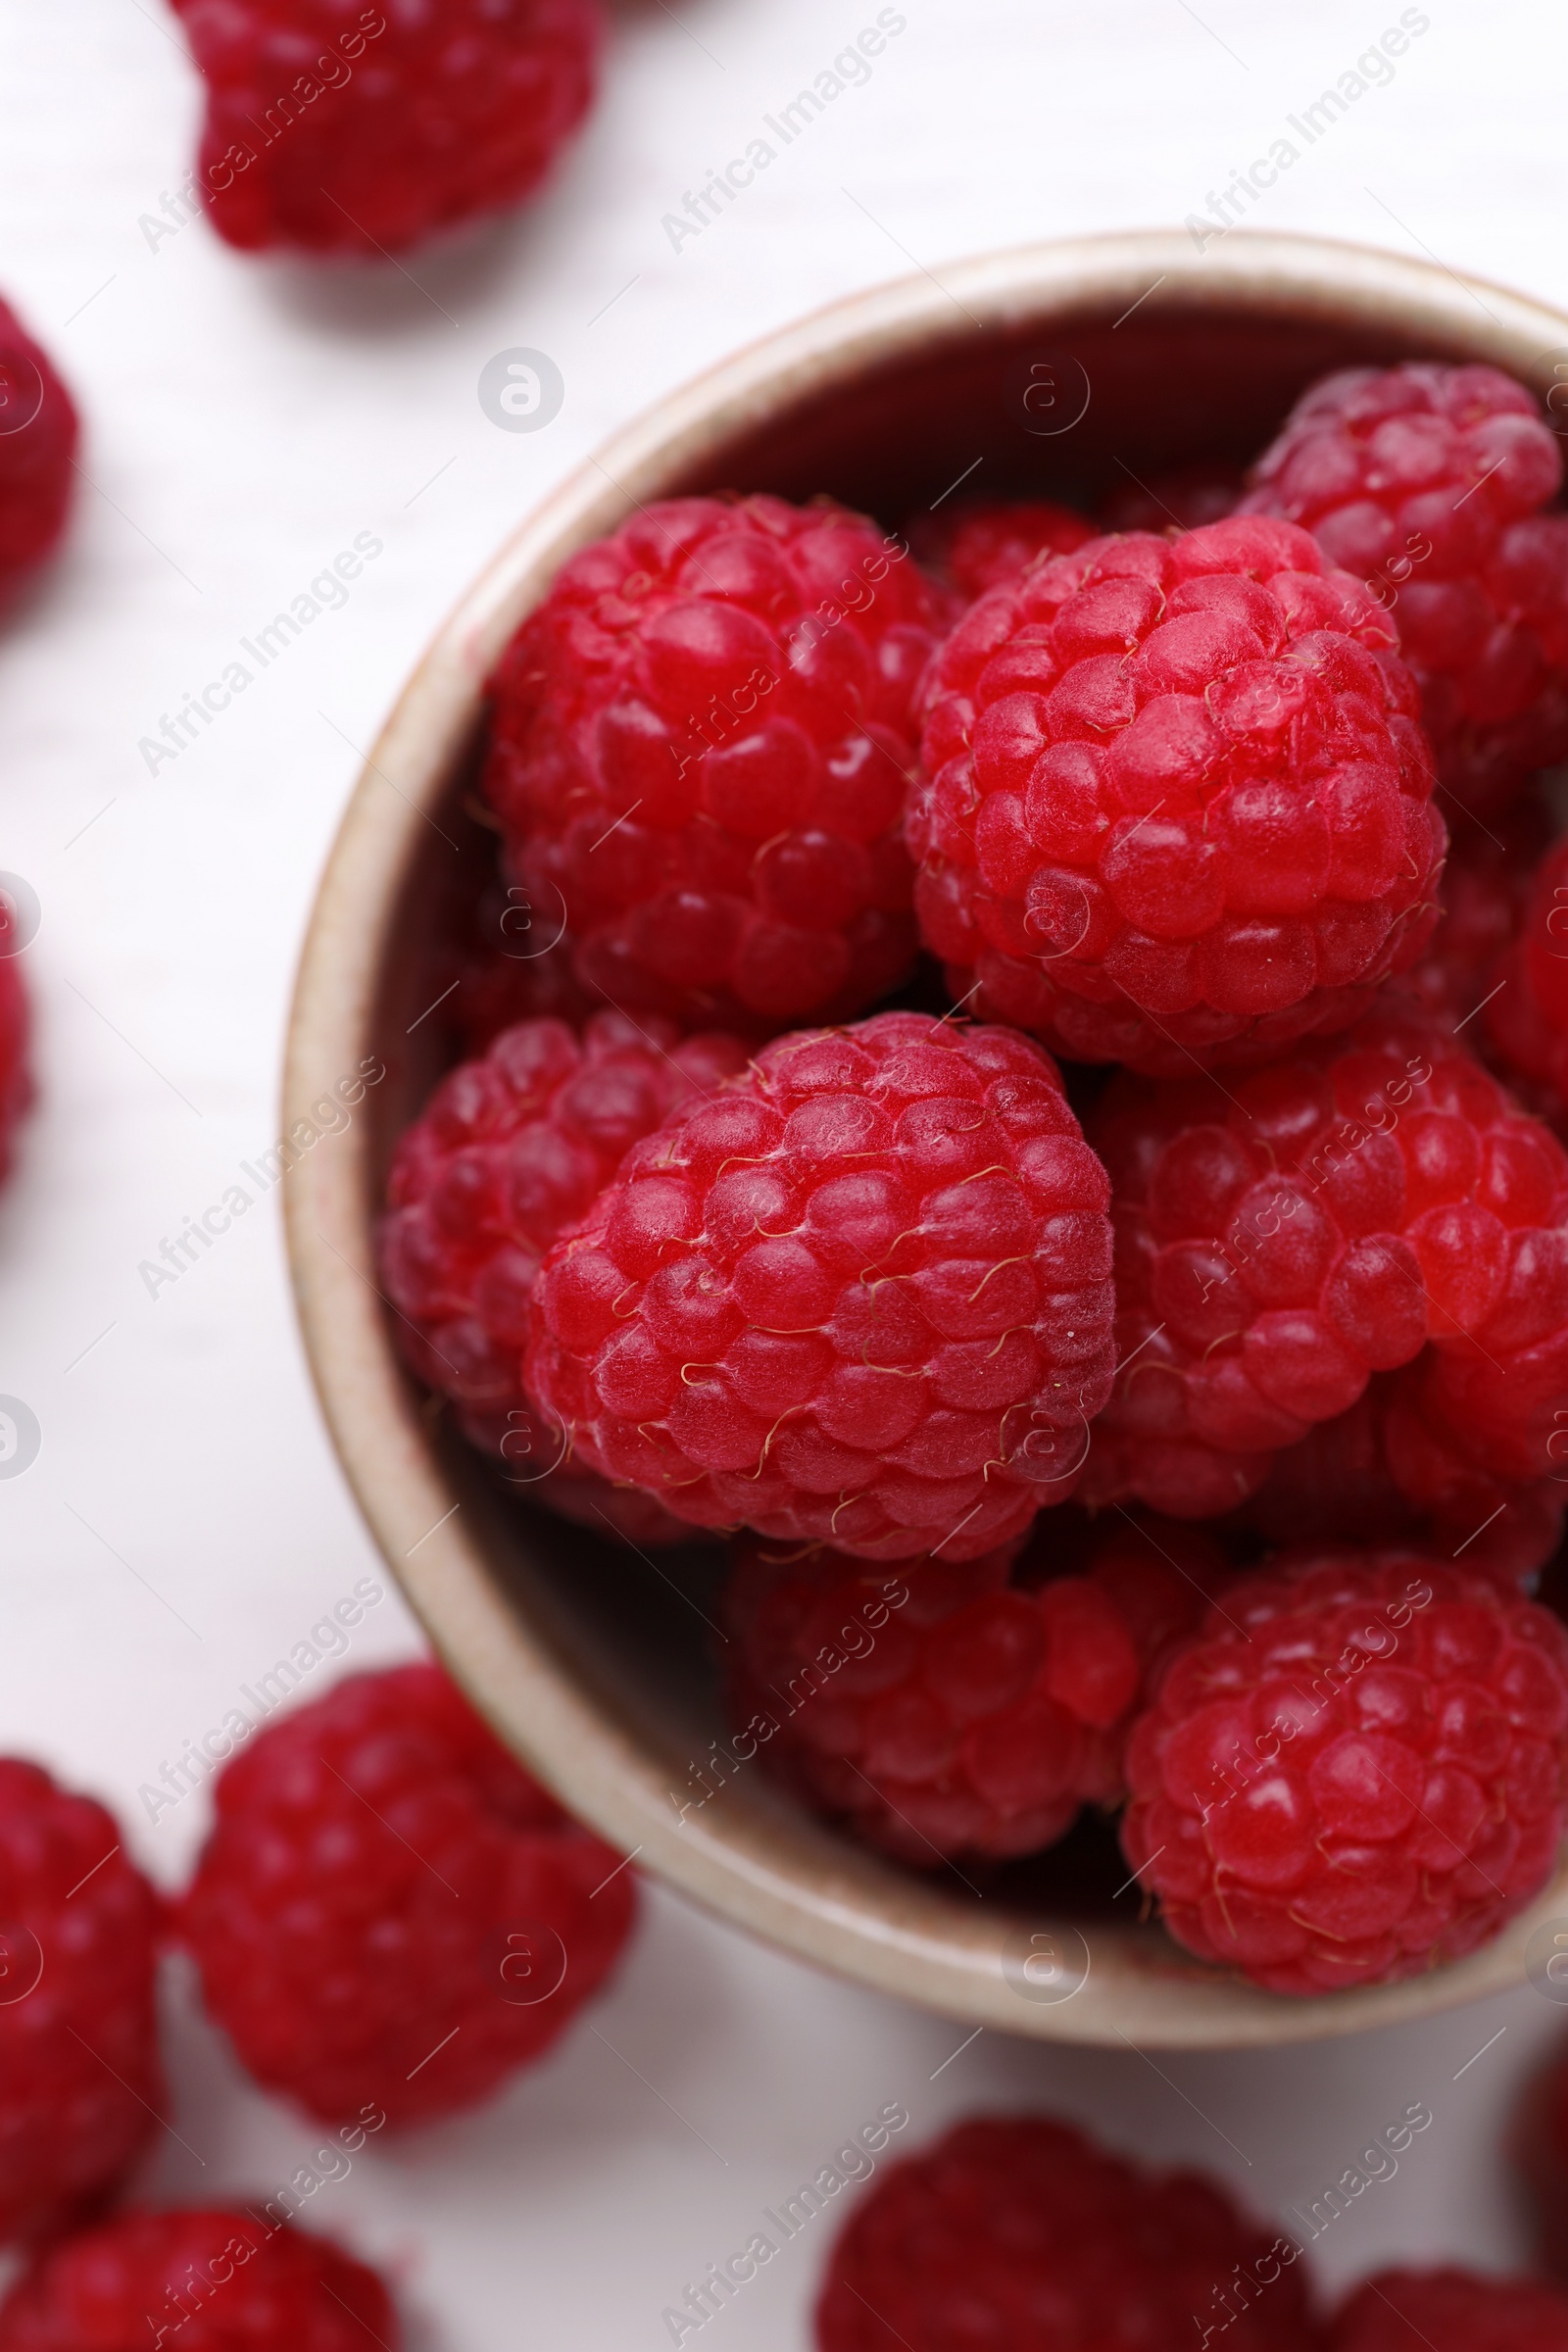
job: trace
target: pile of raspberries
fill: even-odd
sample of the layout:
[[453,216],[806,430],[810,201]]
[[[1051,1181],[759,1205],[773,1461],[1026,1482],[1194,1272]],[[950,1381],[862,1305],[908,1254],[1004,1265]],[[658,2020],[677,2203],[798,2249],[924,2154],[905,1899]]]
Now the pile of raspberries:
[[731,1544],[720,1642],[731,1728],[717,1777],[757,1763],[815,1811],[914,1868],[991,1872],[1059,1841],[1087,1808],[1118,1813],[1129,1889],[1187,1949],[1286,1995],[1389,1982],[1470,1952],[1533,1900],[1552,1872],[1568,1805],[1568,1632],[1531,1593],[1559,1544],[1568,1484],[1568,857],[1543,768],[1568,757],[1568,537],[1559,444],[1528,390],[1491,368],[1417,364],[1339,373],[1310,388],[1247,477],[1178,475],[1092,517],[1043,500],[976,502],[893,531],[831,501],[733,494],[666,500],[568,561],[495,667],[483,781],[501,858],[449,1006],[461,1058],[396,1146],[378,1250],[406,1360],[518,1496],[642,1550],[698,1538]]

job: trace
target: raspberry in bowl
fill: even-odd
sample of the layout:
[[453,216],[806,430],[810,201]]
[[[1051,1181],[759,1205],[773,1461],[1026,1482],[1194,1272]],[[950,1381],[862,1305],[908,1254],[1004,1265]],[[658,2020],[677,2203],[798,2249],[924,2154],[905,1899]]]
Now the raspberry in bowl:
[[[859,863],[846,850],[817,899],[794,902],[784,1000],[758,1001],[743,950],[771,919],[766,838],[733,822],[730,670],[679,711],[659,650],[669,610],[697,652],[734,667],[726,630],[756,648],[753,670],[785,661],[803,623],[795,517],[847,553],[808,630],[819,676],[834,663],[846,700],[819,732],[770,699],[794,746],[756,771],[778,800],[781,831],[811,833],[827,807],[813,763],[844,754],[845,713],[905,774],[912,799],[921,773],[891,689],[918,694],[907,633],[933,627],[932,607],[905,610],[921,542],[908,518],[941,513],[943,496],[981,459],[970,494],[1081,511],[1092,523],[1109,509],[1121,466],[1154,486],[1198,466],[1237,478],[1268,446],[1313,382],[1346,368],[1486,361],[1530,386],[1550,380],[1536,356],[1568,343],[1568,321],[1490,289],[1501,325],[1478,348],[1478,311],[1446,271],[1312,242],[1237,235],[1201,263],[1177,236],[1111,239],[998,256],[962,267],[962,310],[921,280],[859,298],[806,322],[661,404],[524,527],[469,594],[409,684],[349,811],[314,919],[290,1044],[288,1106],[301,1111],[341,1070],[373,1054],[386,1066],[351,1128],[315,1152],[290,1178],[290,1242],[309,1352],[336,1443],[378,1541],[462,1684],[521,1757],[616,1848],[730,1919],[821,1965],[974,2023],[1043,2037],[1236,2047],[1391,2023],[1517,1983],[1538,1903],[1526,1878],[1552,1870],[1542,1828],[1552,1802],[1530,1816],[1526,1860],[1507,1884],[1509,1916],[1444,1940],[1431,1964],[1398,1981],[1276,1989],[1182,1948],[1122,1860],[1101,1809],[1120,1793],[1095,1742],[1121,1737],[1120,1691],[1056,1729],[1075,1747],[1058,1787],[1020,1777],[983,1786],[1004,1801],[973,1812],[928,1868],[871,1844],[844,1797],[852,1762],[875,1780],[890,1759],[857,1720],[834,1726],[836,1795],[813,1806],[745,1751],[724,1706],[725,1553],[717,1539],[750,1526],[762,1542],[844,1553],[842,1585],[930,1557],[973,1576],[1028,1528],[1052,1573],[1086,1571],[1073,1533],[1084,1480],[1098,1510],[1156,1537],[1142,1466],[1102,1492],[1095,1436],[1102,1366],[1097,1274],[1047,1291],[1035,1273],[1048,1262],[1044,1233],[985,1233],[955,1313],[981,1314],[1016,1259],[1036,1287],[1018,1325],[936,1335],[957,1353],[937,1365],[908,1301],[928,1297],[928,1226],[964,1226],[972,1189],[1018,1187],[1000,1124],[978,1162],[994,1074],[947,1095],[938,1124],[957,1156],[948,1185],[932,1185],[883,1100],[886,1082],[862,1044],[882,1024],[917,1020],[956,1065],[989,1030],[1026,1040],[1016,1008],[963,1003],[977,966],[929,938],[912,977],[851,981]],[[487,864],[492,886],[523,912],[499,953],[564,959],[564,993],[518,984],[517,1018],[588,1019],[584,999],[640,1024],[656,1052],[677,1051],[660,1025],[727,1031],[753,1057],[744,1072],[711,1073],[610,1179],[582,1224],[564,1224],[537,1261],[523,1333],[509,1325],[496,1391],[531,1398],[576,1460],[693,1536],[657,1548],[633,1530],[621,1544],[536,1507],[526,1466],[485,1458],[456,1417],[445,1378],[416,1386],[401,1368],[392,1315],[377,1296],[373,1231],[397,1143],[474,1041],[479,1015],[466,1018],[436,915],[452,855],[432,826]],[[1429,1547],[1444,1530],[1446,1560],[1495,1505],[1529,1512],[1517,1543],[1478,1534],[1467,1559],[1516,1598],[1555,1519],[1550,1380],[1532,1350],[1555,1298],[1555,1145],[1491,1151],[1511,1112],[1472,1099],[1464,1029],[1454,1075],[1468,1136],[1498,1163],[1480,1192],[1408,1202],[1380,1288],[1364,1249],[1367,1296],[1396,1298],[1399,1275],[1444,1261],[1460,1332],[1416,1332],[1412,1315],[1397,1348],[1363,1332],[1348,1370],[1330,1350],[1295,1379],[1298,1300],[1265,1306],[1266,1377],[1284,1399],[1230,1498],[1239,1562],[1267,1569],[1291,1448],[1337,1425],[1374,1382],[1406,1384],[1378,1411],[1402,1450],[1377,1472],[1399,1506],[1379,1540]],[[1289,662],[1294,645],[1324,660],[1305,692],[1332,758],[1272,772],[1276,797],[1332,783],[1345,839],[1327,827],[1310,912],[1226,906],[1218,920],[1275,924],[1286,946],[1312,932],[1306,990],[1281,985],[1264,942],[1250,993],[1219,1041],[1133,977],[1131,1002],[1197,1085],[1249,1099],[1276,1064],[1238,1068],[1219,1049],[1275,1020],[1262,1045],[1328,1070],[1355,1053],[1378,989],[1405,985],[1409,1019],[1428,1017],[1420,992],[1437,917],[1442,826],[1421,764],[1420,687],[1398,652],[1399,607],[1364,585],[1347,588],[1290,516],[1216,517],[1211,504],[1187,538],[1290,557],[1265,616],[1248,578],[1223,591],[1235,607],[1222,668]],[[1067,1359],[1041,1349],[1042,1299],[1082,1296],[1060,1331],[1087,1349],[1071,1378],[1083,1389],[1087,1456],[1065,1508],[995,1509],[1010,1475],[1006,1414],[1052,1396]],[[1530,1444],[1547,1456],[1495,1463],[1480,1349],[1494,1324],[1470,1312],[1463,1235],[1485,1226],[1498,1279],[1483,1302],[1530,1360]],[[1105,1072],[1029,1022],[1039,1091],[1067,1107],[1059,1143],[1094,1132]],[[559,587],[574,661],[599,680],[534,739],[547,701],[508,649],[538,647]],[[596,864],[622,835],[680,902],[662,927],[615,903]],[[808,1183],[805,1102],[772,1101],[775,1060],[798,1056],[846,1162]],[[1148,535],[1159,596],[1180,595],[1183,540],[1145,518],[1036,564],[1076,564]],[[500,698],[488,684],[510,677],[528,762],[552,771],[562,806],[529,764],[525,791],[492,770]],[[1061,1601],[1004,1611],[1050,1693]],[[1022,396],[1045,365],[1078,388],[1076,420],[1053,437]],[[682,800],[669,731],[708,715],[701,796]],[[1064,1808],[1083,1808],[1044,1858],[1002,1851],[1037,1794],[1039,1823],[1054,1830]],[[924,1632],[899,1675],[954,1689],[938,1629]],[[632,547],[637,518],[655,514],[673,532],[664,570]],[[979,1714],[1006,1730],[1031,1696],[984,1682]],[[873,578],[857,554],[867,517],[888,542],[909,547]],[[1529,1246],[1543,1276],[1517,1300],[1497,1254]],[[946,1519],[919,1516],[949,1440],[954,1508]],[[914,1775],[931,1826],[950,1797],[941,1756]],[[1087,1194],[1038,1205],[1047,1225],[1102,1213]],[[727,593],[679,570],[723,544]],[[1081,957],[1079,1007],[1119,983]],[[1159,1091],[1182,1085],[1160,1062],[1113,1085]],[[688,901],[725,902],[724,922],[703,933]],[[845,1291],[882,1301],[858,1327],[841,1307]],[[981,1753],[956,1719],[937,1728],[969,1760]],[[670,801],[634,809],[645,769]],[[896,1652],[886,1628],[867,1669],[891,1672]],[[1366,1230],[1337,1223],[1332,1250],[1359,1249]],[[577,793],[600,832],[570,833]],[[710,618],[745,607],[760,634]],[[821,989],[820,1008],[802,1004],[802,970]],[[815,972],[796,953],[816,924]],[[621,568],[600,580],[594,566],[608,547]],[[1401,1948],[1413,1949],[1416,1916],[1400,1915]],[[1098,1673],[1119,1645],[1088,1644]]]

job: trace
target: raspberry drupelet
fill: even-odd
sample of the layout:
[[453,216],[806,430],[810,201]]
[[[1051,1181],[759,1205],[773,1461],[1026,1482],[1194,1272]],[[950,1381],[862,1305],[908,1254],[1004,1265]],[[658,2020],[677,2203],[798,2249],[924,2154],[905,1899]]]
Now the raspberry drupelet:
[[948,595],[923,577],[902,539],[827,501],[797,508],[769,495],[659,503],[570,561],[504,654],[493,680],[493,736],[483,786],[507,835],[511,872],[542,914],[561,912],[574,943],[577,974],[592,993],[621,1006],[666,1011],[685,1023],[770,1031],[808,1016],[832,1019],[862,1011],[906,977],[913,961],[912,874],[902,837],[902,805],[915,755],[914,690],[950,615]]
[[1358,2282],[1332,2319],[1328,2332],[1329,2352],[1408,2352],[1413,2341],[1423,2342],[1431,2352],[1568,2352],[1568,2296],[1539,2279],[1499,2278],[1448,2266],[1423,2271],[1392,2268]]
[[1304,1995],[1409,1976],[1477,1948],[1534,1897],[1548,1877],[1562,1835],[1568,1775],[1568,1632],[1553,1614],[1491,1579],[1411,1551],[1346,1552],[1299,1560],[1231,1583],[1199,1631],[1169,1658],[1126,1745],[1130,1802],[1121,1830],[1127,1862],[1160,1903],[1165,1927],[1187,1948],[1284,1994]]
[[823,1546],[787,1547],[748,1535],[736,1541],[723,1601],[732,1754],[760,1753],[766,1769],[811,1806],[903,1861],[929,1868],[947,1857],[1004,1859],[1037,1851],[1060,1838],[1085,1803],[1112,1806],[1122,1797],[1121,1747],[1151,1661],[1202,1614],[1206,1590],[1227,1573],[1220,1548],[1200,1531],[1157,1522],[1157,1543],[1125,1523],[1090,1539],[1087,1572],[1042,1577],[1025,1566],[1009,1580],[1008,1547],[955,1569],[927,1556],[881,1569]]
[[800,1032],[775,1041],[712,1102],[686,1104],[633,1151],[586,1219],[555,1246],[536,1286],[524,1385],[567,1431],[587,1467],[644,1487],[693,1525],[750,1526],[774,1539],[827,1542],[858,1558],[899,1558],[936,1549],[947,1562],[975,1558],[1021,1532],[1041,1505],[1066,1498],[1112,1374],[1110,1249],[1105,1173],[1083,1140],[1051,1058],[1017,1032],[895,1011],[840,1031]]
[[353,0],[172,0],[207,86],[207,113],[194,174],[195,197],[228,244],[244,249],[291,248],[314,256],[368,259],[411,249],[435,234],[514,207],[533,192],[579,126],[591,103],[605,24],[598,0],[443,0],[439,9],[354,7]]
[[1568,754],[1568,515],[1541,512],[1560,489],[1561,449],[1532,393],[1492,367],[1413,363],[1388,369],[1356,368],[1328,376],[1305,394],[1253,472],[1241,512],[1285,517],[1311,530],[1329,562],[1364,579],[1396,616],[1403,656],[1418,678],[1441,783],[1457,812],[1491,816],[1534,772]]
[[1195,1062],[1260,1062],[1300,1035],[1347,1027],[1366,1005],[1373,984],[1415,959],[1432,925],[1445,841],[1412,677],[1397,657],[1394,628],[1359,582],[1326,567],[1313,539],[1287,523],[1227,519],[1168,540],[1138,532],[1100,538],[981,598],[950,639],[934,669],[907,839],[920,866],[915,903],[924,939],[982,1016],[1011,1019],[1076,1060],[1118,1060],[1156,1075],[1190,1072]]
[[520,1375],[529,1300],[541,1261],[557,1236],[586,1212],[632,1144],[657,1129],[667,1112],[683,1102],[709,1100],[723,1080],[746,1067],[747,1048],[719,1033],[680,1040],[673,1023],[600,1010],[588,1019],[580,1039],[554,1017],[522,1021],[501,1034],[485,1054],[451,1071],[396,1148],[377,1248],[382,1279],[399,1318],[394,1326],[403,1354],[419,1379],[454,1400],[466,1436],[504,1460],[520,1493],[589,1526],[609,1524],[637,1542],[677,1540],[685,1531],[643,1495],[615,1490],[559,1459],[564,1452],[530,1408]]
[[259,2216],[250,2210],[212,2208],[126,2212],[43,2253],[0,2306],[0,2352],[137,2352],[172,2340],[186,2352],[362,2352],[368,2339],[396,2352],[405,2340],[391,2296],[379,2276],[328,2239],[272,2218],[275,2205]]
[[72,497],[78,424],[72,398],[44,349],[30,336],[10,307],[0,300],[0,597],[53,551],[63,533]]
[[[818,2352],[972,2352],[1051,2346],[1053,2352],[1193,2352],[1195,2322],[1225,2326],[1238,2352],[1315,2352],[1318,2336],[1297,2245],[1242,2213],[1222,2184],[1195,2172],[1152,2171],[1103,2149],[1073,2126],[1041,2115],[968,2119],[869,2184],[835,2242],[815,2317]],[[1250,2291],[1226,2299],[1245,2270]]]
[[0,1760],[0,2244],[66,2226],[112,2190],[156,2128],[163,2098],[154,1996],[162,1908],[152,1888],[125,1857],[118,1825],[100,1803],[58,1787],[42,1769],[19,1759]]
[[179,1929],[200,1972],[206,2004],[256,2080],[328,2123],[416,2125],[475,2104],[553,2043],[616,1964],[635,1919],[636,1885],[615,1852],[576,1823],[507,1754],[440,1668],[419,1664],[345,1678],[323,1696],[261,1731],[218,1777],[215,1825],[179,1912]]
[[1047,500],[975,499],[957,503],[944,514],[911,520],[907,531],[912,551],[927,569],[954,588],[966,604],[1022,572],[1045,553],[1068,554],[1097,535],[1098,525],[1074,509]]
[[1506,1076],[1558,1131],[1568,1135],[1568,837],[1562,838],[1543,858],[1529,887],[1515,936],[1494,968],[1494,993],[1484,1013],[1488,1043]]
[[1271,1068],[1232,1079],[1162,1083],[1118,1076],[1096,1106],[1090,1136],[1111,1171],[1117,1238],[1117,1390],[1096,1428],[1082,1492],[1097,1502],[1131,1494],[1177,1517],[1203,1517],[1236,1507],[1262,1484],[1275,1453],[1354,1405],[1372,1373],[1412,1364],[1400,1446],[1389,1447],[1395,1483],[1416,1507],[1458,1511],[1477,1481],[1531,1483],[1552,1476],[1552,1410],[1568,1390],[1568,1154],[1414,1004],[1390,997],[1348,1036],[1301,1046]]

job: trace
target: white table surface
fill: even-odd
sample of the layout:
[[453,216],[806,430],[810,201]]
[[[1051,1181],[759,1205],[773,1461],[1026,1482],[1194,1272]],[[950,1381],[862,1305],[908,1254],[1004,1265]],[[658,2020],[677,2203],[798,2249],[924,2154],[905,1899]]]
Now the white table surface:
[[[1181,0],[902,0],[906,29],[717,224],[673,253],[661,219],[877,15],[872,0],[688,0],[624,7],[598,115],[543,204],[474,248],[358,278],[240,259],[194,222],[152,248],[139,224],[189,165],[198,88],[159,0],[7,1],[0,105],[0,285],[51,347],[85,410],[88,475],[66,561],[0,632],[0,864],[31,879],[44,913],[28,961],[41,1096],[0,1213],[0,1390],[27,1399],[44,1432],[37,1462],[0,1487],[0,1745],[36,1756],[116,1804],[137,1855],[164,1882],[178,1877],[206,1824],[200,1796],[148,1824],[135,1790],[375,1562],[318,1423],[287,1299],[274,1199],[152,1299],[136,1268],[273,1138],[279,1044],[291,973],[316,878],[364,746],[441,613],[515,519],[613,426],[734,345],[834,296],[965,252],[1038,236],[1181,221],[1398,18],[1393,0],[1202,0],[1201,19]],[[486,2111],[362,2156],[311,2214],[396,2274],[424,2352],[631,2352],[668,2342],[662,2310],[886,2100],[907,2103],[914,2137],[982,2105],[1055,2105],[1131,2149],[1209,2164],[1268,2212],[1314,2194],[1411,2100],[1428,2101],[1435,2125],[1322,2240],[1319,2269],[1334,2283],[1399,2256],[1515,2263],[1523,2241],[1495,2157],[1506,2103],[1563,2018],[1531,1990],[1416,2028],[1263,2057],[1071,2052],[984,2034],[944,2068],[965,2031],[814,1975],[656,1892],[619,1985],[558,2054]],[[1431,0],[1431,29],[1255,209],[1255,220],[1420,251],[1568,303],[1560,154],[1568,20],[1529,0]],[[246,2084],[176,1986],[168,2033],[181,2144],[165,2137],[144,2185],[163,2200],[269,2190],[314,2144],[308,2125]],[[343,609],[322,618],[177,760],[149,775],[137,742],[361,531],[385,542]],[[706,2331],[736,2352],[803,2352],[826,2225],[771,2265]],[[544,348],[565,375],[564,411],[536,435],[497,431],[474,396],[483,362],[513,345]],[[355,1666],[410,1655],[416,1632],[393,1596],[356,1637]]]

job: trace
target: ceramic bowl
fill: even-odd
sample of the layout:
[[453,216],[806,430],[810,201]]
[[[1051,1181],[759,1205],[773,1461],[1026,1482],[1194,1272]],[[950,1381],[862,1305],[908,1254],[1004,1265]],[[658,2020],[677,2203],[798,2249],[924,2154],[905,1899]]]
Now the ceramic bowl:
[[1494,362],[1547,392],[1568,350],[1568,318],[1419,260],[1336,243],[1233,231],[1200,250],[1187,232],[1121,235],[1023,248],[957,263],[852,298],[767,338],[655,405],[525,520],[463,600],[414,672],[359,781],[322,879],[303,955],[288,1045],[283,1130],[362,1064],[386,1066],[344,1129],[306,1152],[287,1182],[288,1245],[305,1341],[331,1434],[371,1531],[437,1648],[505,1740],[602,1834],[712,1912],[809,1961],[964,2022],[1031,2035],[1147,2047],[1251,2046],[1350,2032],[1475,1999],[1522,1981],[1529,1936],[1568,1904],[1564,1878],[1495,1942],[1461,1963],[1396,1985],[1298,2001],[1273,1996],[1185,1956],[1097,1864],[1076,1894],[1066,1874],[1009,1872],[986,1886],[900,1870],[794,1809],[753,1766],[698,1806],[701,1763],[722,1732],[710,1624],[718,1554],[703,1547],[645,1559],[534,1510],[474,1455],[400,1369],[372,1263],[372,1231],[392,1143],[456,1050],[433,997],[438,934],[455,891],[474,887],[489,846],[471,811],[486,673],[564,560],[652,499],[732,486],[802,499],[824,489],[895,525],[962,488],[1087,499],[1193,458],[1247,457],[1263,445],[1304,384],[1330,368],[1416,356]]

